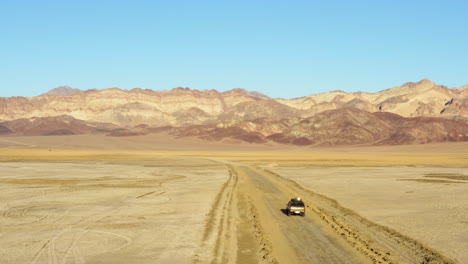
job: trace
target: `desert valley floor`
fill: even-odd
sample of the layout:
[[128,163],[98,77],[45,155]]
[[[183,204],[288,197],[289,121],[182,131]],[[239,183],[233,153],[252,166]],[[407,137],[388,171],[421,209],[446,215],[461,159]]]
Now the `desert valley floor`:
[[[203,151],[196,151],[197,142],[186,142],[177,149],[168,141],[154,141],[150,147],[142,142],[153,142],[147,138],[113,145],[100,138],[82,140],[84,136],[2,138],[0,144],[0,263],[468,263],[468,146],[465,142],[417,146],[302,149],[283,149],[279,146],[260,147],[236,146],[229,151],[222,144],[198,145]],[[283,212],[288,198],[302,196],[307,206],[306,217],[288,216]]]

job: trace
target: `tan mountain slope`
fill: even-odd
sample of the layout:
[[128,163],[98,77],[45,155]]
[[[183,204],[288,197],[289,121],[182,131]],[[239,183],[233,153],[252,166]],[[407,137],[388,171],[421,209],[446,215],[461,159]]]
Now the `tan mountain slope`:
[[[239,89],[221,93],[214,90],[205,91],[191,90],[187,88],[176,88],[170,91],[158,91],[135,89],[129,91],[116,88],[101,90],[93,90],[75,93],[67,96],[59,96],[47,94],[28,98],[22,97],[0,98],[0,119],[11,120],[22,118],[55,116],[62,115],[69,115],[79,119],[101,122],[110,122],[122,125],[135,125],[143,123],[155,125],[181,125],[185,123],[195,124],[204,122],[209,119],[214,119],[230,107],[243,102],[261,100],[259,96],[250,94]],[[192,118],[183,116],[186,111],[190,112]]]
[[23,136],[58,135],[88,134],[99,132],[109,132],[119,128],[113,124],[105,123],[98,123],[85,121],[76,119],[70,116],[57,116],[55,117],[50,117],[19,119],[0,123],[0,134],[5,135]]
[[[424,79],[416,83],[409,82],[400,86],[374,93],[357,92],[355,93],[346,93],[342,91],[335,91],[298,98],[292,99],[278,99],[278,102],[282,103],[294,108],[308,111],[312,113],[318,113],[326,110],[337,109],[345,107],[352,107],[372,112],[379,111],[391,112],[405,117],[426,116],[441,116],[451,118],[463,117],[468,118],[467,105],[467,100],[468,86],[450,89],[444,86],[435,84],[428,79]],[[445,104],[453,99],[452,104],[448,105]],[[445,112],[445,108],[453,108],[449,111]]]
[[148,124],[152,126],[184,126],[214,124],[224,121],[252,120],[265,117],[275,121],[285,118],[306,118],[328,110],[354,108],[372,112],[380,111],[393,113],[408,117],[426,116],[443,117],[468,122],[468,86],[450,89],[425,79],[416,83],[407,83],[401,86],[374,93],[357,92],[351,93],[336,91],[291,99],[272,99],[261,93],[235,89],[221,93],[215,90],[193,90],[186,88],[176,88],[169,91],[158,91],[138,89],[124,90],[116,88],[82,91],[68,87],[60,87],[40,96],[0,98],[0,120],[13,120],[23,118],[60,116],[67,115],[86,121],[113,123],[123,126],[133,126],[141,124]]
[[253,102],[252,101],[248,101],[237,104],[230,108],[226,109],[223,113],[219,115],[217,119],[221,121],[228,120],[226,121],[237,120],[250,120],[260,118],[267,118],[277,120],[285,118],[291,118],[301,116],[301,111],[280,103],[274,100],[270,99],[266,99]]

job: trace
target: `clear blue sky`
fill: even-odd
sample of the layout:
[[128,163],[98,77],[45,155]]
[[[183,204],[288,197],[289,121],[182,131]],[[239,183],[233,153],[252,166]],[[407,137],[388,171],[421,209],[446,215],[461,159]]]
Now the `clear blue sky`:
[[262,92],[274,97],[291,98],[333,90],[373,92],[424,78],[449,87],[457,87],[468,83],[468,1],[311,1],[242,0],[230,1],[177,0],[157,1],[92,1],[2,0],[0,8],[0,96],[34,96],[61,85],[82,89],[118,87],[128,89],[137,87],[156,90],[170,89],[179,86],[195,89],[215,89],[223,91],[238,87]]

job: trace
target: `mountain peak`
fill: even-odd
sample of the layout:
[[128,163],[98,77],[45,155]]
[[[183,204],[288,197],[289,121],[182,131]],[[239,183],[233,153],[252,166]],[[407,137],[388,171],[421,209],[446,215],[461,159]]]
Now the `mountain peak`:
[[68,96],[82,91],[80,89],[76,89],[68,86],[60,86],[58,87],[53,89],[46,93],[47,95],[58,96]]
[[422,86],[433,86],[437,85],[430,80],[426,78],[425,78],[417,82],[409,82],[405,83],[400,87],[407,87],[412,88]]
[[225,92],[228,93],[240,93],[248,95],[254,97],[256,97],[264,99],[271,99],[269,96],[264,94],[260,92],[254,91],[249,91],[245,89],[241,88],[235,88]]
[[432,81],[426,78],[423,79],[416,84],[425,85],[435,85]]

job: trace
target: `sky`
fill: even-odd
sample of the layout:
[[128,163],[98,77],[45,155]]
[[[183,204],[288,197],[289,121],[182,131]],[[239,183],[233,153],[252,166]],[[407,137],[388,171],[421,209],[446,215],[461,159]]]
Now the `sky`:
[[124,89],[138,88],[157,90],[167,90],[176,87],[187,87],[200,90],[209,89],[224,91],[236,88],[259,91],[275,98],[291,98],[335,90],[375,92],[411,81],[415,82],[425,78],[449,87],[458,87],[468,83],[468,1],[407,1],[301,1],[252,0],[182,1],[178,0],[154,1],[83,0],[57,1],[0,0],[0,97],[38,95],[59,86],[66,85],[83,90],[116,87]]

